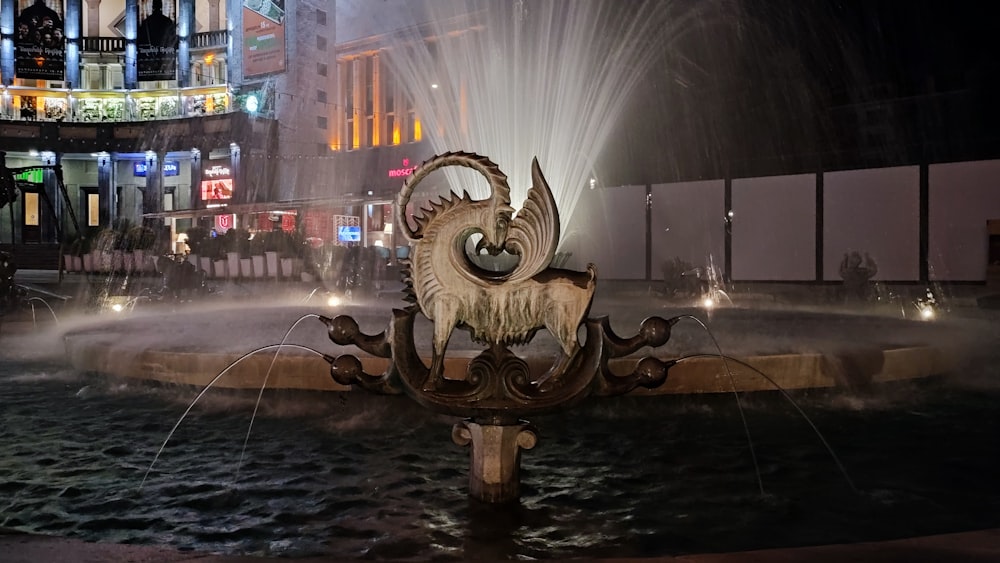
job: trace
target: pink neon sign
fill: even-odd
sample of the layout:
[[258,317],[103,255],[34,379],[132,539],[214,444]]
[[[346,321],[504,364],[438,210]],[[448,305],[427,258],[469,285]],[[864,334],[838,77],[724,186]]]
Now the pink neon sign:
[[402,168],[391,169],[387,171],[390,178],[404,178],[410,175],[414,170],[417,166],[410,166],[410,161],[408,158],[404,158],[402,162]]

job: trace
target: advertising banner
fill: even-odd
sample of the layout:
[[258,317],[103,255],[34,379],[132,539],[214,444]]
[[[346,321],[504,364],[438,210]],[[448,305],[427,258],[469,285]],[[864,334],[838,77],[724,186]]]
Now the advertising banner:
[[283,21],[285,16],[284,0],[243,0],[243,71],[244,77],[250,77],[283,72],[286,70],[285,33]]
[[176,13],[176,5],[174,1],[167,2],[166,9],[163,0],[152,0],[148,2],[140,2],[140,22],[136,38],[137,58],[137,79],[143,81],[175,80],[176,76],[178,40],[176,23],[172,16]]
[[16,25],[14,41],[15,47],[15,74],[18,78],[52,80],[63,80],[65,67],[65,43],[63,18],[64,14],[62,0],[17,0],[18,13],[15,18]]
[[234,183],[229,159],[222,159],[218,160],[209,161],[209,165],[203,169],[201,185],[201,200],[204,202],[221,203],[225,203],[233,197]]

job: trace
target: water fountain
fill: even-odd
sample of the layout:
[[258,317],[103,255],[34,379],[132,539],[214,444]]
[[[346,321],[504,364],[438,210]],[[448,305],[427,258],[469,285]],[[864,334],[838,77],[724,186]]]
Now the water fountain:
[[[401,30],[386,57],[391,72],[416,107],[425,108],[422,130],[426,141],[438,155],[458,148],[485,155],[510,168],[511,201],[519,208],[532,181],[529,169],[513,167],[537,157],[544,164],[563,223],[561,231],[564,238],[570,231],[568,224],[582,191],[596,179],[596,164],[633,93],[651,66],[687,31],[701,9],[671,1],[612,2],[516,1],[461,1],[427,2],[429,34],[443,40],[425,42],[421,27]],[[475,198],[487,197],[489,188],[457,167],[444,172],[454,192],[464,188]],[[456,35],[449,27],[456,15],[472,12],[478,23],[474,32]]]
[[[452,431],[456,444],[471,445],[470,496],[486,503],[508,503],[520,498],[520,450],[534,448],[538,436],[523,417],[567,408],[591,395],[622,395],[640,386],[654,389],[665,381],[669,364],[651,356],[640,360],[631,375],[616,375],[607,367],[610,359],[667,343],[674,320],[652,317],[643,322],[640,334],[626,340],[614,334],[607,319],[587,319],[596,286],[596,269],[591,265],[586,273],[550,268],[559,238],[559,219],[555,201],[536,159],[532,164],[533,187],[529,190],[525,207],[513,218],[507,178],[494,163],[484,157],[467,153],[444,153],[419,166],[406,181],[396,201],[397,229],[412,246],[405,276],[415,306],[394,310],[390,328],[378,336],[363,334],[351,316],[324,317],[331,340],[340,345],[354,345],[375,356],[391,358],[391,364],[380,377],[364,373],[359,358],[349,354],[330,359],[332,376],[339,384],[359,386],[379,394],[405,394],[433,412],[468,417]],[[430,173],[446,166],[465,166],[485,175],[492,190],[490,198],[476,201],[465,195],[443,200],[415,219],[416,229],[404,214],[415,186]],[[469,330],[474,341],[490,346],[471,361],[461,379],[445,379],[443,369],[448,341],[456,326]],[[537,331],[545,327],[560,344],[560,357],[544,374],[534,373],[527,362],[509,350],[509,345],[530,343]],[[464,251],[473,235],[481,236],[474,247],[494,256],[505,251],[520,258],[510,271],[494,272],[480,268]],[[431,366],[427,369],[416,350],[414,324],[418,312],[434,322]],[[577,332],[586,324],[586,340],[581,346]]]
[[[544,360],[515,360],[501,343],[465,357],[461,330],[436,351],[413,342],[426,326],[417,305],[392,313],[386,333],[368,337],[365,326],[384,327],[386,312],[367,306],[323,311],[336,347],[330,379],[324,360],[288,346],[278,355],[259,354],[240,365],[248,371],[227,374],[215,385],[267,391],[245,466],[235,479],[233,469],[254,399],[219,388],[183,426],[140,495],[135,490],[168,429],[196,389],[252,349],[274,352],[276,339],[316,305],[272,307],[239,301],[228,308],[222,303],[96,322],[74,319],[53,340],[34,333],[3,344],[0,352],[18,357],[0,367],[5,423],[0,431],[3,526],[103,541],[169,544],[181,548],[243,554],[382,559],[400,558],[635,557],[887,538],[996,525],[996,390],[989,383],[972,391],[935,382],[882,388],[875,384],[907,373],[916,378],[946,370],[934,350],[952,336],[947,324],[917,326],[887,319],[805,311],[715,311],[709,324],[727,352],[772,375],[784,388],[807,388],[797,396],[842,453],[863,493],[851,495],[811,435],[803,440],[783,398],[759,393],[747,402],[764,478],[774,488],[757,495],[732,391],[774,387],[734,362],[730,379],[700,327],[694,336],[653,321],[623,347],[602,324],[587,320],[578,352],[552,341],[542,354],[566,353],[548,378]],[[580,105],[588,85],[561,81],[576,65],[565,64],[557,78],[539,69],[536,95],[549,100],[544,129],[566,140],[532,147],[536,127],[495,109],[491,127],[468,127],[503,143],[437,137],[442,125],[426,128],[438,152],[463,146],[511,165],[513,191],[533,186],[527,163],[537,154],[557,188],[554,199],[567,220],[574,191],[588,177],[592,146],[607,123],[597,122],[578,130],[566,122],[572,118],[602,119],[615,114]],[[496,481],[470,473],[472,494],[489,501],[514,497],[516,451],[536,440],[519,421],[526,414],[547,431],[547,443],[525,459],[519,502],[479,513],[462,491],[461,455],[440,444],[439,423],[477,415],[485,401],[490,415],[456,425],[452,436],[477,448],[475,433],[496,433],[491,461],[508,472]],[[644,296],[602,302],[598,294],[590,306],[637,326],[650,307],[680,316],[689,312]],[[667,341],[675,347],[636,371],[637,357],[612,358],[622,350]],[[535,67],[521,59],[509,69],[471,80],[501,99],[505,90],[488,88]],[[313,331],[289,344],[329,351],[326,335]],[[631,396],[587,401],[643,383],[660,384],[658,398],[642,387]],[[64,340],[73,372],[51,360],[49,349]],[[417,399],[348,393],[344,383]],[[993,379],[996,363],[976,362],[972,373]],[[916,358],[909,373],[894,361],[897,349]],[[508,283],[502,274],[476,275],[493,287]],[[483,250],[497,250],[503,239],[484,239]],[[516,44],[522,57],[538,50],[523,41]],[[124,378],[92,378],[84,372],[110,373]],[[405,66],[423,83],[422,65]],[[447,413],[428,416],[421,402]],[[498,394],[487,383],[511,383]],[[574,410],[544,414],[576,402]],[[560,112],[550,93],[567,103]],[[21,358],[41,343],[37,357]]]

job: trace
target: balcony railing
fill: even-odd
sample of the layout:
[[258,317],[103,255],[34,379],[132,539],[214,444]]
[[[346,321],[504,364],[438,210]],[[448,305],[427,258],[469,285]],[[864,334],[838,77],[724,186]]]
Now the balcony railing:
[[[82,53],[124,53],[126,44],[125,37],[83,37],[81,41]],[[226,47],[228,43],[228,30],[213,30],[211,31],[197,33],[192,36],[188,46],[193,49],[222,48]]]

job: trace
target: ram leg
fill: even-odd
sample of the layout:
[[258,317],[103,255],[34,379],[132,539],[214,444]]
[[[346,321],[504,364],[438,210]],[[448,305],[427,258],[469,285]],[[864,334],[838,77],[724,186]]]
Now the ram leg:
[[449,307],[435,314],[432,359],[429,375],[424,385],[424,390],[432,391],[440,387],[443,377],[443,364],[448,342],[457,323],[455,310]]

